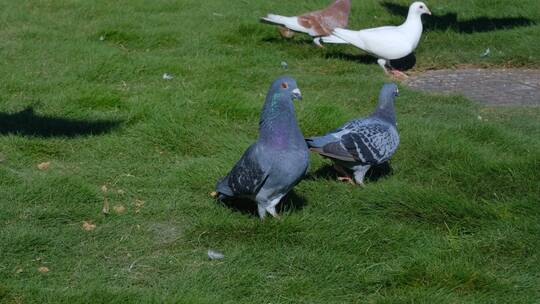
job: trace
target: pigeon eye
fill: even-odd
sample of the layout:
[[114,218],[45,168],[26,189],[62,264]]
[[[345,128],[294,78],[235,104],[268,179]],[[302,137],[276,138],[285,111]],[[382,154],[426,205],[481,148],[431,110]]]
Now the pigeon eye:
[[284,83],[281,83],[281,87],[284,89],[287,89],[289,87],[287,83],[286,82],[282,82]]
[[421,5],[420,8],[421,9],[425,8]]

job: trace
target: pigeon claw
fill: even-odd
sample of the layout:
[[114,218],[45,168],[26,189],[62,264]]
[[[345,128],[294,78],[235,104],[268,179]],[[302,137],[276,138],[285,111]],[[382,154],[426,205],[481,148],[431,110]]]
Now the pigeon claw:
[[278,213],[276,212],[275,208],[268,208],[267,211],[273,218],[280,219],[280,217]]
[[389,74],[393,77],[399,80],[401,80],[408,79],[409,77],[408,75],[400,71],[395,69],[391,69],[390,71],[389,69]]
[[340,176],[336,179],[340,180],[338,181],[347,182],[353,185],[357,185],[356,184],[353,178],[352,178],[348,176]]
[[280,215],[276,213],[277,214],[271,214],[273,218],[278,219],[278,220],[281,219]]
[[213,190],[210,194],[211,197],[216,198],[219,196],[218,192],[214,191]]
[[317,37],[316,39],[315,37],[313,41],[316,46],[322,49],[326,48],[324,47],[325,46],[321,44],[321,37]]

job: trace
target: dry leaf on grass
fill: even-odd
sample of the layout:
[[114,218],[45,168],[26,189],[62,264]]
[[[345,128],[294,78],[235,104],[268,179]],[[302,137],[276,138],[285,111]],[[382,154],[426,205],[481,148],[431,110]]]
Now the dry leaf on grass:
[[96,227],[96,225],[89,221],[83,221],[82,228],[87,231],[91,231],[95,229]]
[[47,170],[49,168],[50,164],[50,162],[45,162],[38,164],[37,167],[39,170]]
[[145,202],[141,200],[136,199],[134,203],[136,208],[135,213],[139,213],[141,208],[144,206]]
[[108,189],[106,185],[104,185],[101,187],[101,191],[104,193],[104,202],[102,210],[102,213],[107,214],[109,214],[110,210],[109,203],[108,199],[107,194]]
[[102,213],[107,214],[109,214],[110,210],[109,203],[107,197],[105,197],[104,204],[102,209]]
[[122,205],[117,205],[113,207],[113,210],[116,212],[114,213],[120,214],[125,212],[126,210],[126,208]]
[[38,270],[38,271],[42,273],[46,273],[50,271],[48,267],[42,266],[43,267],[39,267]]
[[15,272],[17,274],[24,272],[23,271],[23,269],[21,268],[17,268]]

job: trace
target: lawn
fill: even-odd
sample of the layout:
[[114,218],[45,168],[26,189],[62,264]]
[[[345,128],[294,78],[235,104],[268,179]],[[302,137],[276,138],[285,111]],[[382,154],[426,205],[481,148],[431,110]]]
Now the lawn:
[[[483,107],[463,97],[419,93],[402,86],[396,104],[401,144],[391,163],[392,173],[369,181],[364,189],[336,181],[327,161],[313,154],[308,175],[282,204],[281,218],[261,221],[246,208],[230,208],[217,203],[209,196],[217,179],[226,174],[248,145],[256,139],[259,113],[270,82],[284,73],[296,78],[304,98],[295,108],[305,136],[323,133],[354,117],[364,116],[374,108],[380,87],[388,79],[372,58],[349,46],[314,47],[306,36],[282,41],[276,29],[257,20],[268,12],[287,14],[324,6],[328,0],[285,1],[165,0],[146,1],[0,0],[0,231],[0,303],[130,303],[135,302],[182,303],[539,303],[540,291],[540,107]],[[427,69],[466,66],[540,68],[540,2],[536,0],[504,1],[433,0],[427,3],[436,17],[424,18],[426,29],[416,53],[417,63],[411,73]],[[400,23],[402,10],[409,2],[352,1],[351,28]],[[208,260],[208,248],[224,253],[223,260]],[[489,57],[480,57],[487,47],[492,51]],[[102,212],[106,201],[111,208],[107,215]],[[281,61],[288,62],[288,71],[281,68]],[[174,76],[164,81],[163,73]]]

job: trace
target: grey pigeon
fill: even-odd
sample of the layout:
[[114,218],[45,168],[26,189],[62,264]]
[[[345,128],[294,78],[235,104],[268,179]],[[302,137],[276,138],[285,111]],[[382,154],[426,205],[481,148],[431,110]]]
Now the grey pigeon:
[[281,77],[273,82],[267,95],[262,111],[259,126],[259,139],[247,149],[228,175],[218,181],[214,195],[221,200],[232,198],[247,198],[255,201],[258,206],[258,214],[262,220],[267,212],[274,217],[278,217],[275,207],[286,194],[300,181],[307,171],[309,160],[309,152],[305,141],[297,122],[293,103],[293,99],[301,99],[301,93],[297,86],[296,81],[289,77]]
[[[371,166],[383,163],[389,160],[396,150],[399,144],[399,136],[396,127],[396,120],[394,108],[394,99],[398,92],[398,87],[393,83],[388,83],[383,86],[380,92],[378,103],[375,111],[367,117],[350,121],[346,123],[337,129],[323,136],[308,138],[306,141],[311,151],[333,160],[335,169],[343,176],[338,179],[362,185],[366,173]],[[348,170],[353,172],[354,179],[349,175]]]

